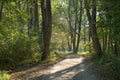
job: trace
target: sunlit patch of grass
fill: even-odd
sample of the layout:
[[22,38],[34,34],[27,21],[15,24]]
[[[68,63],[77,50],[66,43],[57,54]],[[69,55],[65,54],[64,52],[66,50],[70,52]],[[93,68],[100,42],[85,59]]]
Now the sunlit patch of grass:
[[66,51],[63,53],[68,54],[73,54],[73,52],[71,51]]
[[73,54],[73,52],[71,51],[55,51],[54,54],[57,55],[68,54]]
[[51,54],[51,55],[49,59],[50,61],[55,62],[58,58],[55,54]]
[[8,71],[0,71],[0,80],[9,80],[10,79],[10,75],[6,72]]
[[89,51],[85,51],[87,52],[78,52],[77,54],[82,56],[89,57],[90,57],[90,55]]

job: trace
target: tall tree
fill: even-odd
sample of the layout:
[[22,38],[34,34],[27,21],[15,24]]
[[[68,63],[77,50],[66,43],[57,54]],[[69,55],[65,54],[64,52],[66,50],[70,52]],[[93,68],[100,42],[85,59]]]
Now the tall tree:
[[41,60],[44,60],[48,58],[50,54],[50,48],[49,50],[51,37],[52,27],[52,20],[51,7],[51,0],[41,0],[41,4],[42,18],[42,25],[43,39],[43,51],[42,55]]
[[[103,54],[99,40],[97,35],[96,26],[96,2],[98,1],[94,0],[91,1],[93,5],[92,6],[92,12],[90,12],[90,9],[88,1],[90,0],[84,0],[86,10],[87,18],[88,16],[89,25],[90,29],[89,27],[90,31],[90,35],[92,39],[93,44],[93,48],[94,48],[96,54],[97,52],[98,56],[102,56]],[[91,13],[93,14],[90,14]]]

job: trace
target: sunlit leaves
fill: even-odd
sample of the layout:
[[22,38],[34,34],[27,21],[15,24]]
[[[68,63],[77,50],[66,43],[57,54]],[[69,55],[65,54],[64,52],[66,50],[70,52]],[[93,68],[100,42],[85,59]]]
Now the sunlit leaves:
[[9,3],[13,6],[17,5],[14,3],[16,2],[14,2]]

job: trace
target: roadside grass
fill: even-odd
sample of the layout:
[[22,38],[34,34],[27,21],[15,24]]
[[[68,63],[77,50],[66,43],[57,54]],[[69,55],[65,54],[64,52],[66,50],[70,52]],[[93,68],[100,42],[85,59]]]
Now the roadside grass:
[[85,51],[87,52],[84,51],[76,53],[81,56],[83,56],[88,58],[92,55],[88,52],[90,51]]
[[10,75],[6,72],[8,71],[0,71],[0,80],[10,80]]

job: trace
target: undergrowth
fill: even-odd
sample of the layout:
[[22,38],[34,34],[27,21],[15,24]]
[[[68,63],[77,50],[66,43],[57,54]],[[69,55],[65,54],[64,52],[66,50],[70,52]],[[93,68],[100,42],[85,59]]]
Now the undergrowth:
[[104,80],[120,80],[120,55],[109,54],[105,54],[105,55],[102,56],[104,57],[99,58],[95,55],[92,56],[92,59],[94,63],[99,64],[102,66],[101,70],[101,74],[104,76]]
[[5,71],[0,71],[0,80],[9,80],[10,79],[10,75]]

